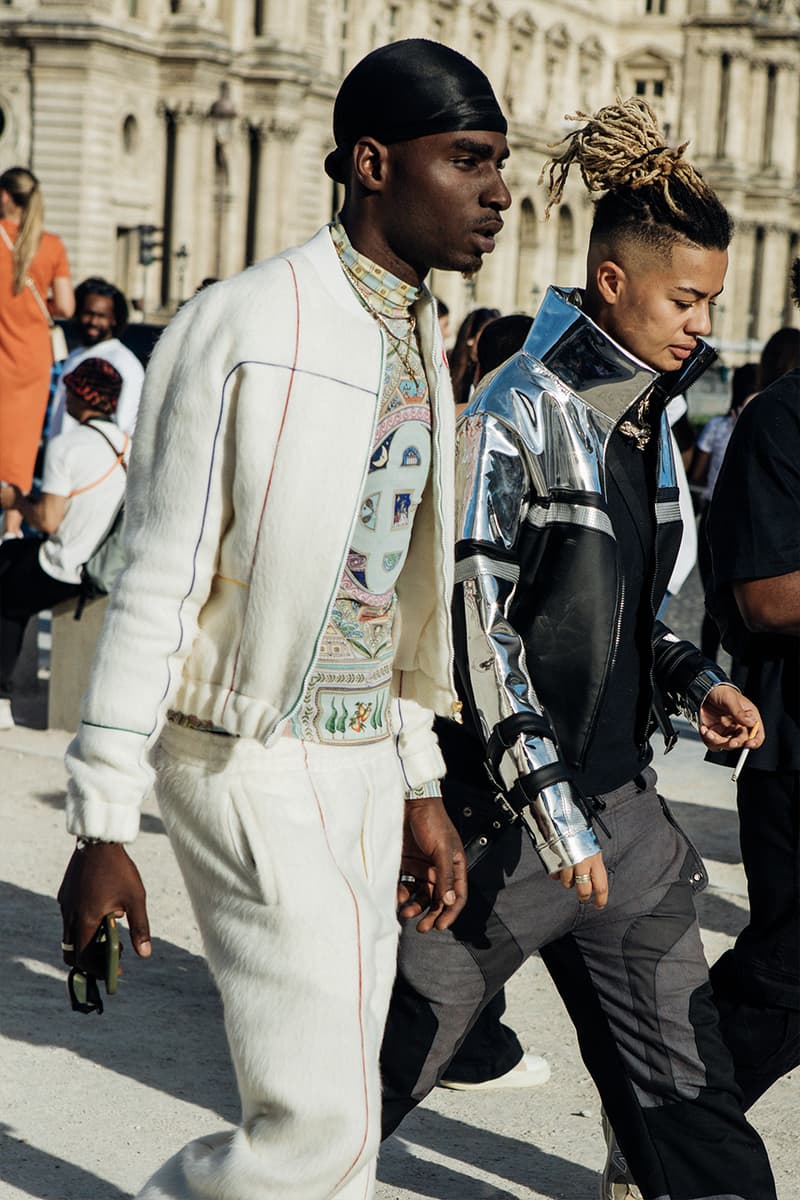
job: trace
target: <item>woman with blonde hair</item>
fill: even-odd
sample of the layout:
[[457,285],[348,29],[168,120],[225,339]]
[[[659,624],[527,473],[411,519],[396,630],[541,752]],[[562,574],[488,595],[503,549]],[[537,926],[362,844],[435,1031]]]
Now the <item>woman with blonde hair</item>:
[[[49,330],[51,317],[70,317],[74,311],[74,297],[66,251],[59,237],[43,230],[43,201],[39,182],[27,168],[13,167],[0,174],[0,479],[17,486],[24,494],[30,489],[46,409],[53,358]],[[4,537],[21,536],[21,513],[8,512],[5,519]]]

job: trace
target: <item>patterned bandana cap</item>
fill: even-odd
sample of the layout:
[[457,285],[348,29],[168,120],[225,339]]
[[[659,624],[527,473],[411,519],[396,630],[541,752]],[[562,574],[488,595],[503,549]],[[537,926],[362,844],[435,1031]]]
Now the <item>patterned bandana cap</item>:
[[102,415],[111,417],[116,412],[123,381],[121,375],[109,361],[98,357],[84,359],[72,372],[63,377],[64,386],[70,394],[77,396],[90,408]]
[[361,136],[371,135],[386,144],[447,132],[478,130],[507,133],[507,124],[487,77],[475,64],[452,48],[427,39],[404,39],[376,49],[358,63],[343,81],[334,105],[333,130],[336,147],[325,159],[325,170],[330,177],[340,182],[345,182],[345,167],[354,146]]

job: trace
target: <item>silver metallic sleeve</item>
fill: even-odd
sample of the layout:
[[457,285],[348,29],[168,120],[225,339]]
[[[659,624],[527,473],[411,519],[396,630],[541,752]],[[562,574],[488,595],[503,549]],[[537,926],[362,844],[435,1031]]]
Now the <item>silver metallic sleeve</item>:
[[[547,719],[527,669],[523,640],[507,618],[519,579],[518,540],[532,488],[530,472],[512,432],[484,413],[466,418],[459,428],[457,462],[457,551],[455,604],[462,609],[458,615],[460,673],[483,736],[487,742],[501,721],[520,712]],[[531,804],[538,851],[548,872],[572,865],[599,851],[596,837],[575,801],[572,786],[565,780],[540,789]],[[500,764],[500,775],[507,788],[540,767],[559,762],[558,747],[552,738],[520,733],[507,750]]]

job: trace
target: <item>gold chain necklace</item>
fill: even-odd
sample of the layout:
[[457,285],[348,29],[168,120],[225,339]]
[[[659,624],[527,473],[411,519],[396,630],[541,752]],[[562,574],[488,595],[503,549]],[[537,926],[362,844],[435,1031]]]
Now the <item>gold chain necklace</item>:
[[406,318],[398,318],[408,320],[409,328],[405,337],[401,337],[392,330],[383,316],[375,310],[363,290],[364,286],[344,258],[340,247],[336,244],[336,251],[346,275],[363,306],[385,333],[389,339],[416,390],[419,391],[419,380],[411,362],[413,340],[416,328],[416,316],[411,311]]

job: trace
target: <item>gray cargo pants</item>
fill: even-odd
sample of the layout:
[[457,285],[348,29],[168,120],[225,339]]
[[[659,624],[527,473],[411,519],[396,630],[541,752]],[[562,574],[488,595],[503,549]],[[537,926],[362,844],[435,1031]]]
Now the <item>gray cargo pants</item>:
[[[576,1026],[583,1058],[593,1077],[631,1171],[647,1200],[775,1200],[775,1188],[763,1143],[744,1117],[729,1054],[721,1038],[699,932],[693,894],[708,881],[702,862],[655,790],[655,772],[648,767],[637,779],[607,795],[603,818],[612,836],[598,832],[610,878],[610,901],[603,911],[577,902],[573,891],[548,878],[525,833],[510,829],[471,873],[469,902],[452,930],[419,935],[410,923],[401,936],[398,972],[383,1045],[384,1137],[434,1087],[480,1010],[527,957],[539,949]],[[453,818],[481,803],[481,796],[460,781],[449,784],[447,804]]]

